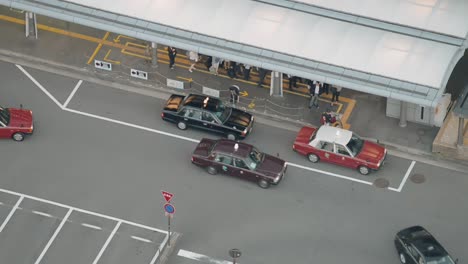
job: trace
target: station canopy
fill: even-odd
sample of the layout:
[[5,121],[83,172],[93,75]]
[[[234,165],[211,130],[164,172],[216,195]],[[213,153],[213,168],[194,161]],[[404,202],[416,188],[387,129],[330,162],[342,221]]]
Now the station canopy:
[[[436,38],[423,38],[403,32],[388,30],[321,15],[264,1],[242,0],[102,0],[71,0],[67,1],[53,0],[42,1],[28,0],[0,0],[0,4],[83,25],[187,50],[194,50],[202,54],[221,57],[230,60],[314,80],[325,82],[364,92],[426,106],[434,106],[444,91],[446,83],[455,65],[464,53],[461,45],[448,41],[441,41]],[[463,28],[451,31],[451,34],[462,34]],[[283,3],[295,1],[277,0],[273,2]]]

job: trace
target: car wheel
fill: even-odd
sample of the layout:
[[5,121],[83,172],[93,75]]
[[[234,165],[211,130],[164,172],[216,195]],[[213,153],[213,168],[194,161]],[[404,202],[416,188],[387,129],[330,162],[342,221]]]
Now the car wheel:
[[368,175],[370,172],[369,168],[365,166],[359,166],[358,168],[359,172],[363,175]]
[[13,140],[19,142],[19,141],[23,141],[24,139],[24,134],[20,132],[17,132],[13,134],[12,137]]
[[311,154],[313,153],[309,154],[308,155],[309,162],[310,161],[314,163],[318,162],[319,161],[319,157],[315,154]]
[[259,179],[258,182],[258,184],[261,188],[266,189],[270,187],[270,182],[264,179]]
[[218,173],[216,168],[212,166],[208,166],[206,169],[208,173],[212,175],[216,175]]
[[406,264],[406,258],[405,254],[401,252],[402,253],[399,253],[400,262],[404,264]]
[[236,140],[236,136],[234,134],[230,133],[228,134],[227,135],[227,139],[232,140]]
[[182,130],[188,129],[187,128],[187,126],[185,122],[181,121],[179,123],[178,121],[177,127]]

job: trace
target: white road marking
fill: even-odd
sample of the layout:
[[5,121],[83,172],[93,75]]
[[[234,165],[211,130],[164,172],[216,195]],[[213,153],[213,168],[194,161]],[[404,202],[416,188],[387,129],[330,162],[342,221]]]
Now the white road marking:
[[232,262],[224,260],[217,260],[204,255],[180,249],[178,253],[178,257],[179,256],[206,263],[215,264],[232,264]]
[[15,66],[22,71],[31,81],[47,95],[54,103],[62,109],[63,109],[63,107],[57,99],[45,89],[42,85],[25,70],[22,66],[18,65]]
[[87,113],[72,109],[67,108],[63,108],[63,110],[77,114],[78,114],[110,122],[122,125],[139,129],[171,137],[181,139],[192,142],[197,143],[201,142],[198,140],[182,136],[176,135],[171,133],[145,127],[113,119],[97,115]]
[[158,249],[152,259],[150,263],[151,264],[155,264],[155,263],[158,258],[160,253],[164,248],[168,240],[168,235],[166,235],[163,241],[160,245]]
[[0,201],[0,205],[3,205],[5,203],[1,202]]
[[53,242],[60,231],[70,215],[72,213],[73,209],[69,209],[67,213],[57,228],[52,236],[49,240],[45,247],[37,259],[36,258],[35,264],[39,264],[47,251],[52,243]]
[[20,203],[21,203],[25,196],[21,195],[19,195],[20,197],[14,206],[11,210],[10,212],[0,227],[0,233],[1,233],[8,222],[13,215],[17,208],[18,208]]
[[163,230],[144,225],[128,221],[98,213],[78,208],[70,206],[56,202],[40,198],[24,194],[0,188],[0,192],[11,194],[16,196],[20,196],[25,198],[37,201],[46,203],[60,207],[68,209],[73,209],[73,211],[75,211],[100,217],[104,218],[118,222],[120,222],[145,229],[158,232],[165,234],[169,233],[168,232]]
[[[27,72],[19,65],[16,65],[24,74],[30,78],[33,83],[37,86],[59,106],[63,110],[77,114],[89,117],[130,127],[167,136],[184,140],[196,143],[200,143],[200,140],[195,139],[187,137],[181,136],[166,132],[154,129],[121,121],[101,116],[80,111],[72,109],[66,107],[68,103],[68,100],[63,106],[39,83]],[[373,185],[373,183],[333,173],[315,169],[308,167],[292,163],[286,162],[289,164],[298,168],[316,172],[321,173],[335,177],[352,181],[362,183],[368,185]],[[399,192],[402,190],[390,187],[386,189]]]
[[80,80],[78,82],[69,96],[63,105],[63,108],[66,108],[68,104],[71,100],[74,95],[82,83],[84,81]]
[[416,163],[416,161],[412,161],[402,181],[400,184],[399,189],[398,187],[398,192],[401,192],[402,189],[407,180],[407,179],[409,176],[413,168]]
[[152,243],[152,242],[151,240],[136,236],[131,236],[132,239],[133,237],[133,239],[148,243]]
[[93,225],[85,223],[81,223],[82,226],[98,230],[102,230],[102,228],[98,226]]
[[324,174],[335,177],[348,180],[365,184],[370,185],[374,184],[373,183],[362,180],[357,179],[341,175],[338,174],[325,171],[304,166],[288,162],[286,163],[290,166],[291,166],[307,170],[315,172]]
[[47,213],[42,212],[33,210],[32,213],[43,216],[47,217],[52,218],[52,215],[51,215]]
[[93,264],[97,264],[100,258],[104,252],[110,242],[117,231],[122,222],[120,220],[116,225],[111,233],[103,246],[93,262]]

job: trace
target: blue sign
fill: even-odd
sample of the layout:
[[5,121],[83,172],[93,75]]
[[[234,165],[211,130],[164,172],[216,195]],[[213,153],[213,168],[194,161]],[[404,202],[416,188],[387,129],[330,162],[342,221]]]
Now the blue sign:
[[168,203],[167,202],[164,206],[164,209],[166,213],[170,214],[174,214],[175,212],[175,208],[172,204]]

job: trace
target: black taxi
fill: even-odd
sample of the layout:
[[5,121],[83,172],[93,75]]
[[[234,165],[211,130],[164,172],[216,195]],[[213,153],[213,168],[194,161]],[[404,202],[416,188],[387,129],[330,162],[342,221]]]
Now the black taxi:
[[190,94],[186,96],[173,94],[167,101],[161,115],[162,119],[176,124],[179,129],[184,130],[190,127],[198,128],[223,135],[229,139],[234,140],[239,139],[243,139],[251,132],[255,118],[249,113],[245,111],[225,105],[219,98],[204,95],[194,94]]

